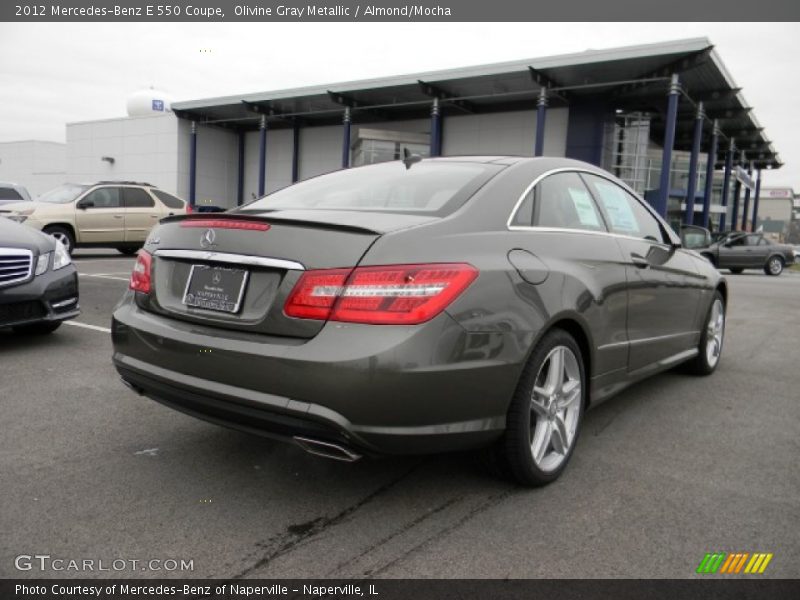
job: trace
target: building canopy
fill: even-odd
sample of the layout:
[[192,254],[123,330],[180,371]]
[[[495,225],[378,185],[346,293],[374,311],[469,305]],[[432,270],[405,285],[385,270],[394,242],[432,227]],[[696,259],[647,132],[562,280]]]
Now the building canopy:
[[651,134],[656,142],[663,138],[668,93],[672,74],[678,74],[681,91],[674,147],[678,150],[691,150],[698,103],[702,103],[708,126],[716,119],[722,136],[717,161],[724,161],[729,145],[725,140],[735,139],[736,151],[744,151],[754,168],[779,168],[783,163],[708,38],[685,40],[604,50],[589,50],[580,53],[399,76],[174,103],[172,109],[181,118],[241,131],[257,130],[265,118],[269,128],[310,127],[342,123],[344,108],[349,108],[353,123],[363,124],[428,117],[433,100],[437,98],[443,116],[535,109],[544,87],[550,107],[567,107],[579,103],[595,103],[612,112],[646,112],[652,116]]

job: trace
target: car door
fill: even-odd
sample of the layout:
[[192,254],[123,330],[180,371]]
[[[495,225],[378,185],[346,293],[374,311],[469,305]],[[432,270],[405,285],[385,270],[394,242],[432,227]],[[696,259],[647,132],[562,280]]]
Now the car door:
[[698,306],[701,295],[702,279],[690,255],[672,244],[664,226],[641,201],[614,181],[592,174],[582,174],[584,179],[601,209],[611,231],[620,247],[626,268],[627,292],[628,371],[636,371],[654,364],[672,360],[696,345],[699,333],[696,327]]
[[747,245],[747,236],[742,235],[733,236],[719,246],[718,263],[718,268],[744,268],[752,266],[752,248]]
[[560,296],[554,305],[575,310],[591,327],[595,351],[592,371],[597,377],[625,370],[628,361],[626,322],[627,315],[626,274],[620,250],[613,236],[609,235],[604,219],[579,174],[574,171],[557,171],[539,180],[520,202],[508,228],[518,233],[511,243],[518,248],[509,253],[509,259],[527,282],[526,264],[548,265],[552,274],[547,277],[548,285],[542,287]]
[[763,267],[766,262],[771,250],[769,242],[760,234],[752,234],[747,236],[747,247],[749,251],[749,258],[751,262],[750,266],[757,268]]
[[162,216],[161,207],[156,205],[156,202],[151,195],[142,188],[134,187],[123,187],[125,235],[124,241],[132,243],[144,242],[149,232]]
[[120,188],[113,186],[106,186],[93,189],[77,202],[75,214],[78,242],[91,244],[120,242],[124,240],[124,212]]

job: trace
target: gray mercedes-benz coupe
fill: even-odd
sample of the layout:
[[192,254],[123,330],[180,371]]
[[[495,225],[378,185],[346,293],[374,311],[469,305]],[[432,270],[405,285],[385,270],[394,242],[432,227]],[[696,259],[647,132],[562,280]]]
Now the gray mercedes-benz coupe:
[[723,341],[728,286],[711,264],[694,252],[682,249],[677,235],[629,188],[603,170],[585,163],[562,158],[458,157],[420,160],[411,156],[407,160],[343,170],[298,183],[224,214],[169,217],[153,230],[136,262],[129,289],[113,313],[114,363],[123,380],[136,391],[185,413],[250,432],[292,440],[311,453],[352,461],[363,455],[427,453],[485,446],[491,464],[523,485],[541,485],[559,477],[574,450],[585,410],[642,378],[683,363],[698,374],[710,374],[718,365]]

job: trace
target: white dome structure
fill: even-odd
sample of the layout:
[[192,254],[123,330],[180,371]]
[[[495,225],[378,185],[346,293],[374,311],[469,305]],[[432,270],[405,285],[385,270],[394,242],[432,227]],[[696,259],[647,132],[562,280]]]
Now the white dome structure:
[[151,88],[135,92],[127,99],[127,110],[128,116],[134,117],[139,116],[152,116],[155,114],[162,114],[171,111],[171,105],[174,99],[164,91]]

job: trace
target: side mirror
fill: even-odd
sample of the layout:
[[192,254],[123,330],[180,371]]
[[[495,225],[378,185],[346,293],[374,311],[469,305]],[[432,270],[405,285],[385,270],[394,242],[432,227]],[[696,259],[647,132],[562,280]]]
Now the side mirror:
[[80,202],[79,202],[77,206],[77,208],[84,210],[88,208],[91,208],[95,206],[93,201],[91,200],[84,200]]

